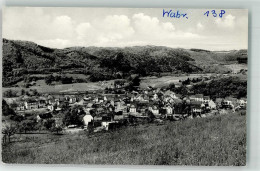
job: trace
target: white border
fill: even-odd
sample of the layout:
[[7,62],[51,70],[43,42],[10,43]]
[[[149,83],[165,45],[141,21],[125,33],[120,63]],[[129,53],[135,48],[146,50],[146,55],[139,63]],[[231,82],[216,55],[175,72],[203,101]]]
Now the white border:
[[[5,171],[11,171],[15,170],[24,171],[33,171],[36,169],[40,171],[47,170],[57,170],[71,171],[71,169],[84,170],[88,169],[100,171],[102,170],[106,171],[133,170],[131,169],[140,170],[168,170],[172,169],[177,170],[252,170],[260,170],[260,135],[259,137],[260,129],[260,87],[260,46],[260,0],[190,0],[135,0],[1,0],[1,20],[2,18],[2,6],[28,6],[59,7],[116,7],[139,8],[160,8],[164,7],[185,8],[217,8],[234,9],[239,8],[248,9],[249,13],[249,43],[248,48],[249,60],[248,67],[249,65],[248,86],[248,98],[247,121],[247,166],[241,167],[209,167],[187,166],[121,166],[115,165],[111,166],[105,165],[30,165],[12,165],[0,164],[0,170]],[[2,72],[0,75],[1,84],[2,86]],[[0,99],[2,99],[2,91],[0,91]],[[2,50],[2,42],[1,40],[0,47]],[[0,55],[2,58],[2,51],[0,51]],[[2,67],[2,59],[0,63]],[[1,38],[2,36],[2,30],[1,32]]]

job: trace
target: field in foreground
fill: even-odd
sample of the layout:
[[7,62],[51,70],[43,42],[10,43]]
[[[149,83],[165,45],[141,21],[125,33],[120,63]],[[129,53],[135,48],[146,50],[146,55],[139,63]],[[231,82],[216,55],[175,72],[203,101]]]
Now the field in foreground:
[[112,132],[100,133],[88,136],[84,133],[75,135],[60,135],[40,134],[16,135],[11,144],[3,146],[2,157],[4,163],[48,163],[57,164],[61,163],[66,164],[125,164],[129,165],[133,164],[158,165],[246,165],[246,116],[241,116],[235,113],[227,115],[216,116],[205,118],[197,118],[192,120],[188,120],[176,122],[168,122],[163,125],[159,125],[153,124],[128,127]]

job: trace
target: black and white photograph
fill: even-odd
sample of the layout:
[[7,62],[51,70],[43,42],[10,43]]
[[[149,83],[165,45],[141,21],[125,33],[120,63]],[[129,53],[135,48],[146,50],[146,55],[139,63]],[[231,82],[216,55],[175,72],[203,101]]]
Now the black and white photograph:
[[1,137],[2,162],[6,164],[73,164],[96,165],[150,165],[195,166],[245,166],[247,149],[247,120],[248,36],[248,9],[225,9],[151,8],[43,7],[4,7],[2,15],[2,131]]

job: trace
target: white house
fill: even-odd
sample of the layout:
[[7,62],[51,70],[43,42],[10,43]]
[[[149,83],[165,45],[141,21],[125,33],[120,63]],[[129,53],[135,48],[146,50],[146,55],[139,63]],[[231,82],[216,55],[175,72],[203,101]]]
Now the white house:
[[38,109],[38,102],[34,100],[30,100],[32,101],[25,101],[24,104],[25,108],[29,110],[32,109]]
[[136,113],[136,108],[133,104],[130,108],[130,113]]
[[204,96],[203,101],[204,99],[204,103],[209,103],[210,101],[210,97],[208,96]]
[[85,126],[89,126],[88,125],[93,119],[93,118],[90,114],[86,114],[83,118],[83,123],[84,121]]
[[155,106],[151,107],[149,107],[149,110],[155,115],[159,115],[159,109]]
[[212,109],[216,109],[216,103],[214,103],[211,99],[208,103],[208,104],[211,110]]
[[48,109],[51,111],[54,111],[54,105],[48,105],[47,108]]
[[166,113],[168,114],[172,114],[173,112],[173,111],[172,107],[168,106],[166,108]]
[[102,127],[106,130],[108,130],[110,122],[111,124],[112,122],[111,121],[107,122],[108,121],[103,121],[101,124]]

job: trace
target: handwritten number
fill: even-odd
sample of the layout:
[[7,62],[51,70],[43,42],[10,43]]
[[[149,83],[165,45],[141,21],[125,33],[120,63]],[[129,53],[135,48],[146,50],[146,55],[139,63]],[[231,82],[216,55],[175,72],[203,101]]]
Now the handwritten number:
[[207,11],[203,14],[207,16],[207,18],[210,14],[208,13],[212,12],[211,13],[213,17],[218,17],[218,15],[221,19],[225,13],[225,10],[222,10],[218,13],[216,13],[216,10],[211,10],[211,11]]
[[216,17],[217,17],[217,15],[215,11],[216,10],[213,10],[211,11],[213,16]]
[[207,15],[208,18],[209,12],[208,10],[205,14],[204,12],[204,15]]
[[225,10],[221,10],[220,14],[219,15],[220,18],[222,18],[225,13]]

